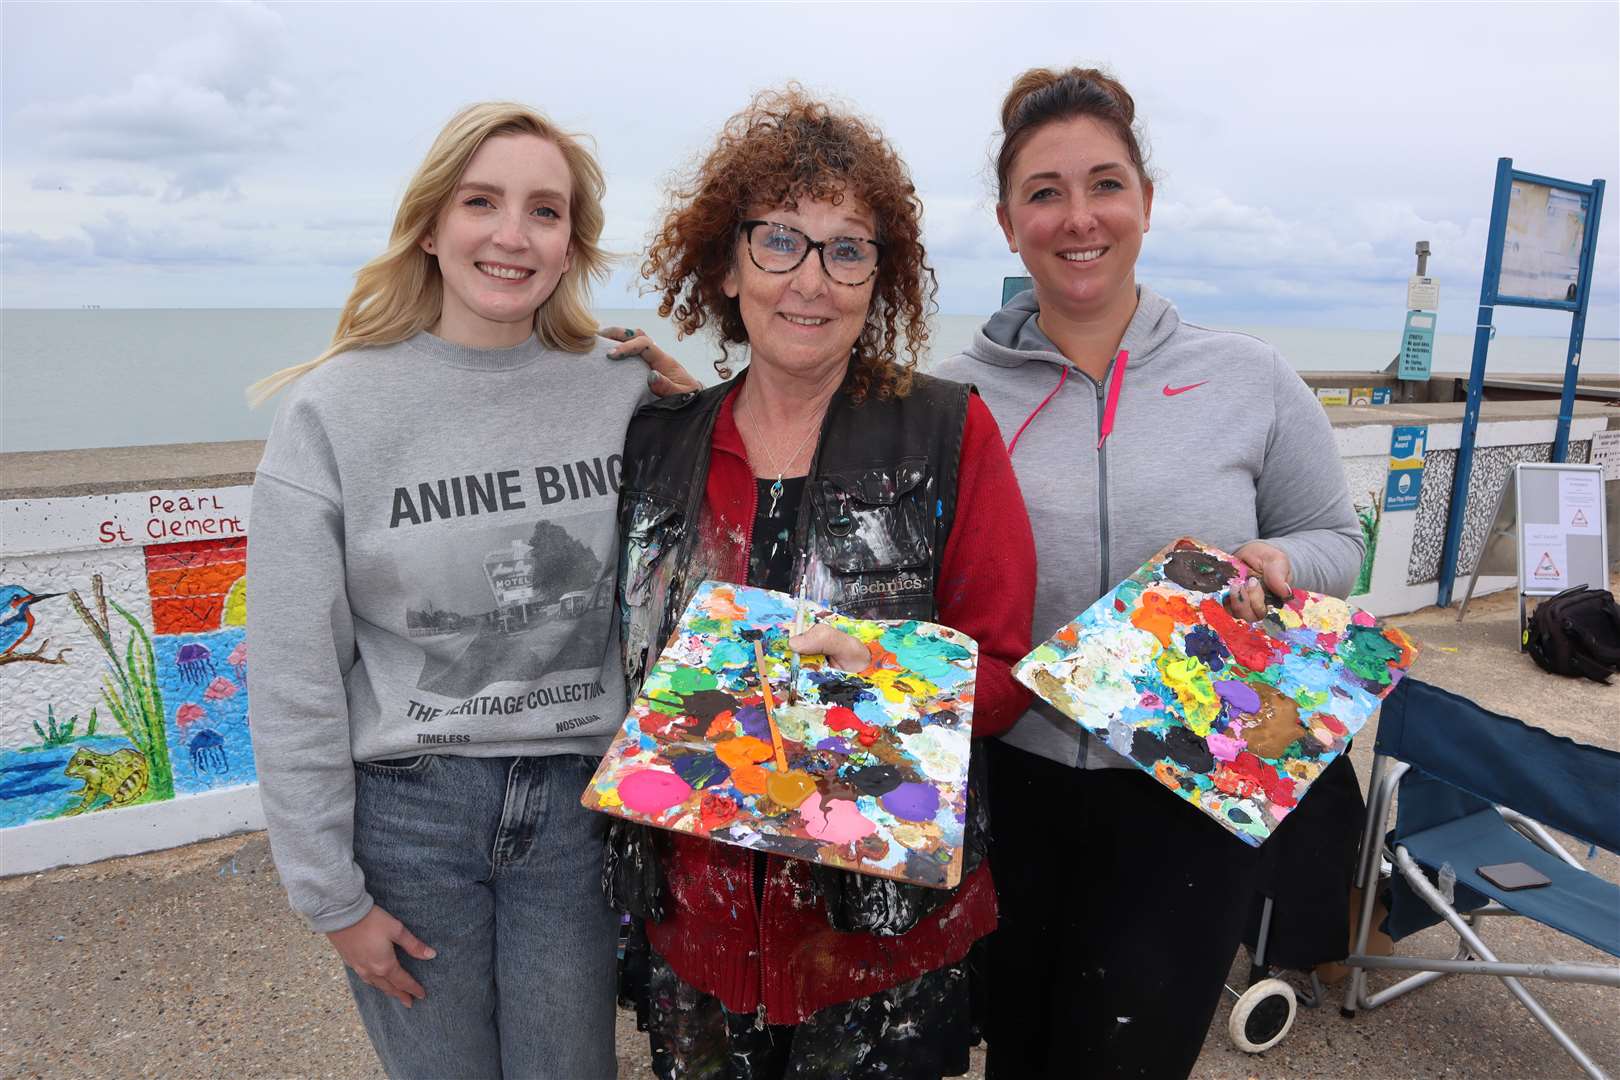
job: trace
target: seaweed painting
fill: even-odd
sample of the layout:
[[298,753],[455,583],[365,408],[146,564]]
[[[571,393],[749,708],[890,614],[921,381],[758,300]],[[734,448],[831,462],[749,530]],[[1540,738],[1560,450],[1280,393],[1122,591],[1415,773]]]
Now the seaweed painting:
[[1259,846],[1298,803],[1320,772],[1335,759],[1416,659],[1416,648],[1405,634],[1338,599],[1296,589],[1255,624],[1235,619],[1222,604],[1230,588],[1248,576],[1232,555],[1183,538],[1163,550],[1017,664],[1013,673],[1040,696],[1251,846]]
[[[114,600],[110,606],[128,626],[128,636],[122,656],[117,648],[101,575],[92,576],[95,611],[91,611],[75,589],[68,600],[108,658],[108,669],[102,679],[102,702],[144,762],[125,768],[118,788],[127,794],[122,799],[108,791],[116,805],[173,798],[174,792],[173,772],[168,750],[164,708],[151,636],[137,618]],[[140,791],[129,795],[132,778],[141,777]],[[86,792],[92,791],[92,782],[86,779]],[[78,810],[90,808],[88,803]]]
[[590,808],[694,836],[934,888],[960,882],[977,649],[975,641],[953,629],[919,621],[862,622],[813,606],[809,614],[865,642],[872,661],[863,672],[840,671],[818,656],[804,656],[796,678],[786,642],[795,620],[795,600],[783,593],[707,580],[697,590],[581,801]]

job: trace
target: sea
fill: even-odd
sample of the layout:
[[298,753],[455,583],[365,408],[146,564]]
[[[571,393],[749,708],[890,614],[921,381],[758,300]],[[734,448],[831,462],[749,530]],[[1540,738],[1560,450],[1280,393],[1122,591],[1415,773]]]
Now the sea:
[[[267,433],[274,406],[249,410],[243,392],[251,382],[289,364],[315,356],[329,343],[338,313],[335,309],[109,309],[53,310],[8,309],[0,313],[0,452],[30,451],[261,438]],[[1237,327],[1275,344],[1300,372],[1332,370],[1371,372],[1385,369],[1398,347],[1399,331]],[[704,336],[677,342],[673,327],[649,310],[600,309],[601,324],[645,328],[692,372],[713,383],[716,347]],[[1565,362],[1566,338],[1500,336],[1491,344],[1490,367],[1494,372],[1561,374]],[[936,315],[932,326],[931,356],[950,356],[966,346],[985,315]],[[1433,368],[1438,374],[1467,372],[1472,356],[1472,336],[1438,334]],[[1610,372],[1620,370],[1620,341],[1586,339],[1583,369]]]

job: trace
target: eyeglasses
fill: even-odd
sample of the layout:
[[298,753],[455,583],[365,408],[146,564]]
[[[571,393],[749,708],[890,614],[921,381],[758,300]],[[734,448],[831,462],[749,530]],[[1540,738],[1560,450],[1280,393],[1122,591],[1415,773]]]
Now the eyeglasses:
[[811,240],[803,231],[777,223],[755,219],[742,221],[739,226],[747,242],[751,260],[760,270],[777,274],[793,272],[802,264],[812,249],[818,253],[823,269],[834,282],[849,286],[862,286],[876,274],[882,246],[879,242],[859,237],[833,237],[820,241]]

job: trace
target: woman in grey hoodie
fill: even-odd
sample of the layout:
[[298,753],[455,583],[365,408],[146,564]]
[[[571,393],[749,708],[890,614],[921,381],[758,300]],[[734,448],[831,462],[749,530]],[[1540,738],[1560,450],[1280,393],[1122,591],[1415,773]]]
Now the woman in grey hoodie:
[[[934,368],[935,374],[976,384],[1005,433],[1035,535],[1040,570],[1033,639],[1042,641],[1177,536],[1192,535],[1242,558],[1273,593],[1296,587],[1345,595],[1362,559],[1362,544],[1329,423],[1310,391],[1275,349],[1254,337],[1184,324],[1171,303],[1135,281],[1135,263],[1151,219],[1153,189],[1134,124],[1134,102],[1119,82],[1096,70],[1026,71],[1004,99],[997,220],[1035,282],[988,321],[967,351]],[[991,748],[991,801],[1001,928],[992,940],[988,1028],[990,1077],[1084,1076],[1185,1077],[1198,1057],[1263,870],[1258,856],[1060,714],[1040,702]],[[1265,609],[1259,581],[1231,601],[1235,614],[1255,620]]]

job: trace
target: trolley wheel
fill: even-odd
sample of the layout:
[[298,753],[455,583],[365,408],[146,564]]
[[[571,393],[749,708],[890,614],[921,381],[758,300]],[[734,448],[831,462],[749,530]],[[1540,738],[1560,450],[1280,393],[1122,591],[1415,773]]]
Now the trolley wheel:
[[1264,1052],[1279,1043],[1290,1029],[1297,1015],[1297,1003],[1293,988],[1283,980],[1271,978],[1256,983],[1239,996],[1231,1011],[1228,1026],[1229,1036],[1238,1049],[1251,1054]]

